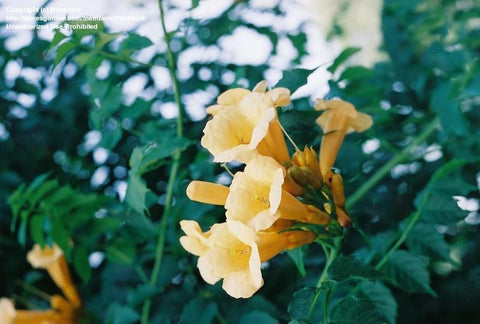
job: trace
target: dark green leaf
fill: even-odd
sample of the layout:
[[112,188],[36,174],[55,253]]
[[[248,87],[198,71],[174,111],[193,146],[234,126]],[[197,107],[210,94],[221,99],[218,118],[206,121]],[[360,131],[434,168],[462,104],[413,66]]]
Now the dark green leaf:
[[445,241],[443,235],[438,232],[431,224],[424,224],[420,223],[415,225],[407,238],[406,243],[410,250],[429,256],[437,260],[450,261],[449,252],[450,249],[448,244]]
[[307,320],[310,314],[311,310],[312,303],[319,292],[319,288],[306,287],[299,290],[294,293],[292,299],[289,304],[288,311],[292,320]]
[[63,34],[59,29],[57,32],[55,32],[54,36],[50,44],[50,48],[52,48],[56,46],[58,44],[64,39],[67,37],[67,36]]
[[315,71],[315,69],[306,69],[299,68],[287,71],[284,71],[282,79],[274,87],[284,87],[289,89],[293,93],[299,88],[307,83],[307,79],[309,75]]
[[396,323],[397,311],[397,303],[395,299],[388,288],[384,286],[381,282],[377,282],[373,283],[366,281],[360,283],[360,293],[362,297],[369,300],[374,304],[376,309],[387,319],[388,323],[392,324]]
[[136,251],[134,246],[130,244],[124,243],[116,244],[107,247],[105,253],[106,251],[106,258],[112,262],[125,265],[131,265],[136,257]]
[[73,251],[73,258],[72,256],[73,265],[77,273],[82,279],[85,282],[89,281],[91,274],[92,271],[88,260],[88,254],[87,249],[83,246],[77,246]]
[[240,318],[239,324],[250,324],[254,323],[271,324],[277,324],[280,322],[274,318],[269,314],[265,312],[257,311],[253,311],[244,315]]
[[42,246],[44,246],[45,242],[45,237],[43,229],[43,217],[39,215],[35,215],[31,218],[30,223],[30,234],[34,242]]
[[379,312],[374,303],[368,299],[366,299],[355,297],[347,297],[347,298],[340,300],[331,310],[328,317],[328,323],[335,324],[333,323],[344,324],[375,324],[388,323],[387,318],[383,314]]
[[133,309],[127,306],[122,306],[117,303],[114,303],[108,308],[107,313],[108,323],[115,324],[131,324],[136,323],[140,320],[140,315]]
[[131,171],[130,170],[127,185],[127,189],[125,199],[128,205],[138,212],[142,214],[149,208],[146,204],[146,196],[148,192],[150,192],[142,178]]
[[398,282],[398,287],[410,293],[418,293],[425,292],[435,296],[437,295],[430,286],[430,276],[425,264],[417,257],[403,250],[398,250],[390,256],[389,261],[384,268],[387,273]]
[[101,140],[98,145],[108,150],[113,150],[121,139],[123,134],[122,128],[121,128],[117,125],[116,124],[115,128],[110,129],[106,129],[102,131],[102,136]]
[[212,323],[213,320],[218,313],[218,307],[216,303],[212,302],[208,302],[205,300],[200,298],[196,298],[189,302],[183,309],[180,320],[180,323],[191,324],[207,324]]
[[377,271],[370,266],[352,257],[348,256],[343,257],[337,257],[332,263],[330,267],[328,272],[331,278],[334,280],[340,281],[351,278],[364,279],[370,280],[385,279],[389,279],[384,273]]
[[63,224],[59,218],[60,217],[55,217],[52,221],[53,229],[52,227],[52,232],[51,234],[54,241],[63,251],[67,259],[70,259],[71,250],[72,250],[69,232],[66,230]]
[[294,249],[288,250],[287,249],[287,253],[289,256],[294,262],[297,267],[297,268],[302,276],[305,277],[306,273],[306,272],[304,264],[304,259],[305,251],[306,246],[305,246]]
[[437,86],[433,91],[430,100],[430,106],[435,112],[439,116],[442,126],[448,134],[455,135],[466,135],[468,132],[466,121],[463,114],[460,112],[457,100],[454,92],[453,85],[448,81]]
[[146,285],[141,285],[137,286],[134,290],[129,291],[127,298],[129,304],[133,307],[135,307],[141,304],[147,299],[152,297],[159,292],[158,288],[148,284],[144,284]]

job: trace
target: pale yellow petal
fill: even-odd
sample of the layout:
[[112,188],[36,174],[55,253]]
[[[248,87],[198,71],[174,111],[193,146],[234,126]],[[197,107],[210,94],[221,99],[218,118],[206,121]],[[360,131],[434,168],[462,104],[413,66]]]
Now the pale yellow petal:
[[16,314],[16,311],[13,303],[10,299],[4,298],[0,298],[0,323],[11,324],[12,324]]
[[41,268],[45,269],[50,265],[58,261],[61,256],[63,256],[63,252],[56,244],[51,247],[46,246],[42,250],[41,245],[35,244],[33,248],[28,252],[27,257],[27,261],[35,268]]
[[373,125],[373,121],[371,116],[366,114],[362,113],[359,112],[357,118],[354,119],[350,121],[349,126],[350,126],[347,131],[349,133],[354,131],[358,132],[362,132],[368,129]]
[[234,88],[236,89],[231,89],[224,92],[217,98],[217,103],[221,105],[235,105],[243,99],[243,97],[251,93],[249,90],[241,88]]
[[183,248],[189,252],[195,255],[199,256],[205,253],[208,247],[208,234],[204,234],[201,229],[199,225],[196,221],[188,220],[182,220],[180,223],[181,228],[187,236],[180,237],[180,242]]
[[218,184],[209,182],[201,181],[192,181],[188,186],[186,192],[188,198],[194,201],[210,204],[217,205],[224,205],[226,200],[229,193],[229,188],[225,186]]
[[291,103],[290,96],[290,90],[286,88],[280,87],[279,88],[275,88],[267,92],[267,94],[271,97],[273,101],[276,106],[286,106],[290,104]]
[[256,92],[265,93],[265,92],[267,88],[267,82],[264,80],[256,84],[252,91],[252,92]]
[[256,284],[252,276],[251,272],[247,270],[241,271],[236,271],[229,274],[225,278],[223,282],[222,288],[231,296],[235,298],[249,298],[256,292],[260,289],[263,284],[263,279],[260,274],[260,284]]

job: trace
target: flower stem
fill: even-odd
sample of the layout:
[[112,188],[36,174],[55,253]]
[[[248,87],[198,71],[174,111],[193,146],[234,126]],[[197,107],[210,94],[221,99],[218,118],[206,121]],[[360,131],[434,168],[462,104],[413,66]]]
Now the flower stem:
[[348,198],[347,203],[347,209],[352,207],[377,184],[381,180],[390,172],[392,168],[406,159],[409,155],[412,149],[419,145],[429,137],[433,132],[436,128],[438,124],[438,118],[435,118],[415,139],[411,144],[401,151],[399,153],[395,154],[393,158],[385,164],[359,188]]
[[[158,239],[156,248],[154,265],[149,282],[149,285],[156,286],[160,272],[164,249],[168,221],[171,211],[174,188],[177,175],[181,159],[181,150],[179,149],[173,153],[173,160],[167,185],[165,206],[163,211],[159,229]],[[177,137],[183,137],[183,119],[184,111],[180,96],[179,84],[176,75],[176,64],[170,44],[170,36],[166,29],[164,15],[163,5],[162,0],[158,0],[161,24],[167,48],[167,60],[171,77],[173,83],[174,97],[178,111],[176,127],[177,129]],[[149,315],[152,301],[150,297],[144,302],[142,310],[141,321],[142,324],[148,323]]]

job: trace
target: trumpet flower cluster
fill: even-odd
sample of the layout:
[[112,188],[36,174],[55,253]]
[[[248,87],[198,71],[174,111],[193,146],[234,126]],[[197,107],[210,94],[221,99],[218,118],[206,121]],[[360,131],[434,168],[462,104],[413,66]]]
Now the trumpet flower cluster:
[[262,81],[251,91],[240,88],[228,90],[219,96],[216,105],[208,107],[207,111],[212,117],[206,124],[201,143],[214,157],[214,161],[223,163],[238,161],[245,164],[244,170],[235,173],[229,187],[214,183],[201,181],[192,181],[187,188],[187,196],[193,201],[224,206],[226,221],[213,226],[204,233],[197,222],[183,219],[179,224],[186,235],[180,238],[181,245],[189,252],[198,256],[198,268],[203,279],[211,285],[223,279],[223,289],[231,296],[237,298],[250,298],[263,284],[261,264],[285,250],[296,248],[319,239],[340,235],[342,227],[350,226],[351,221],[345,208],[345,201],[342,176],[332,171],[338,152],[346,134],[352,131],[362,132],[372,125],[371,117],[358,111],[350,103],[337,99],[326,101],[318,99],[314,108],[323,112],[316,121],[323,131],[319,160],[314,149],[306,146],[302,151],[295,146],[295,153],[290,156],[276,109],[290,104],[290,91],[285,88],[276,88],[266,92],[266,82]]
[[65,296],[57,295],[51,296],[49,301],[51,306],[50,310],[17,310],[11,300],[4,298],[0,298],[0,323],[5,324],[65,324],[74,323],[78,312],[81,306],[81,300],[77,291],[71,279],[70,273],[64,256],[62,250],[57,246],[47,247],[42,248],[36,244],[27,256],[28,262],[35,268],[45,269],[55,283],[62,291]]

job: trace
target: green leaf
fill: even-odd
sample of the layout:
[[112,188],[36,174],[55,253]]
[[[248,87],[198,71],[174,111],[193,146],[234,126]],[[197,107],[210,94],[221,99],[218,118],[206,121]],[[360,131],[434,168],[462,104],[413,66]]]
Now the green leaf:
[[389,261],[384,267],[384,269],[391,277],[395,279],[398,284],[398,287],[410,293],[418,293],[425,292],[435,296],[437,295],[430,286],[430,276],[425,264],[417,257],[403,250],[397,250],[390,256]]
[[140,285],[138,286],[134,289],[129,291],[127,298],[128,304],[134,307],[135,307],[141,304],[147,299],[152,297],[159,292],[159,288],[153,286],[148,284],[144,284],[146,285]]
[[117,125],[116,124],[115,128],[109,129],[104,129],[102,132],[102,136],[100,141],[98,145],[106,149],[111,151],[116,147],[118,143],[121,139],[123,134],[123,132],[122,128]]
[[204,299],[197,297],[191,301],[183,308],[180,320],[180,323],[190,324],[210,324],[218,313],[218,307],[216,303],[212,302],[208,302]]
[[136,251],[134,246],[130,244],[126,243],[118,243],[113,245],[106,248],[106,258],[112,262],[125,265],[130,265],[133,263],[136,256]]
[[444,239],[443,235],[441,234],[430,224],[419,223],[414,226],[411,231],[407,238],[406,243],[410,250],[414,251],[421,254],[431,257],[437,260],[450,261],[449,252],[450,248]]
[[123,55],[128,55],[132,52],[151,46],[153,43],[150,39],[144,36],[139,35],[135,33],[131,33],[120,45],[119,52]]
[[339,81],[345,80],[352,81],[369,78],[373,76],[373,70],[370,69],[362,66],[353,66],[345,69],[340,76],[338,80]]
[[75,48],[76,48],[78,44],[76,42],[72,41],[68,41],[60,45],[57,49],[53,67],[56,67],[62,60],[65,56]]
[[89,281],[91,276],[92,270],[89,264],[88,258],[88,254],[87,249],[83,246],[77,246],[73,251],[72,262],[73,260],[73,265],[77,274],[81,277],[84,282],[88,282]]
[[134,310],[130,307],[126,306],[122,306],[118,303],[114,303],[107,309],[107,323],[118,324],[131,324],[136,323],[140,320],[140,315]]
[[131,171],[129,171],[129,176],[127,182],[127,189],[125,199],[126,203],[135,210],[142,214],[149,208],[146,204],[146,196],[150,191],[146,186],[145,182],[142,178]]
[[254,323],[271,324],[277,324],[280,322],[274,318],[269,314],[265,312],[259,311],[253,311],[243,315],[240,319],[239,324],[250,324]]
[[307,317],[309,317],[310,309],[313,301],[319,293],[319,288],[308,287],[304,287],[294,293],[292,299],[289,304],[288,311],[292,320],[307,320]]
[[458,222],[464,219],[468,215],[468,211],[463,210],[458,207],[457,202],[452,196],[446,195],[432,195],[428,199],[426,203],[423,207],[421,211],[422,215],[421,217],[423,221],[434,224],[439,224],[450,225]]
[[309,75],[315,71],[315,69],[306,69],[299,68],[291,70],[285,71],[282,78],[274,87],[284,87],[289,89],[293,93],[299,88],[307,83],[307,79]]
[[368,299],[356,297],[348,297],[339,301],[331,310],[328,317],[328,323],[335,324],[335,323],[342,324],[373,324],[388,323],[387,318],[376,308],[374,303]]
[[84,67],[90,60],[94,55],[93,53],[89,52],[82,52],[82,53],[75,55],[74,58],[75,62],[79,65],[80,68]]
[[361,48],[355,47],[347,47],[340,53],[334,61],[327,69],[328,71],[332,73],[332,74],[336,72],[337,68],[341,65],[353,55],[361,50]]
[[58,216],[52,219],[52,232],[51,234],[54,241],[63,251],[67,259],[70,259],[71,252],[72,248],[71,245],[69,232],[67,231]]
[[377,271],[370,266],[350,256],[343,256],[341,257],[337,257],[332,263],[329,269],[328,273],[332,279],[338,281],[342,281],[351,278],[372,280],[383,279],[389,279],[384,273]]
[[151,103],[150,101],[146,101],[140,98],[138,98],[131,106],[125,107],[121,109],[120,113],[123,119],[124,118],[130,118],[135,119],[144,114],[149,112],[150,111]]
[[31,218],[30,223],[30,234],[34,242],[42,246],[46,245],[45,244],[45,237],[43,229],[43,217],[39,215],[35,215]]
[[374,304],[376,309],[384,316],[388,323],[392,324],[396,323],[397,311],[397,303],[395,299],[388,288],[384,286],[381,282],[377,282],[373,283],[366,281],[359,284],[360,290],[360,295],[364,298],[370,300]]
[[439,116],[442,126],[447,133],[451,135],[459,135],[464,136],[468,134],[468,130],[465,118],[459,109],[458,102],[455,95],[453,86],[451,82],[444,82],[437,86],[432,92],[430,100],[430,106],[437,115]]
[[95,40],[95,47],[101,49],[107,44],[113,40],[117,37],[123,34],[121,33],[111,33],[99,32]]
[[51,42],[50,43],[50,48],[52,48],[56,46],[58,44],[64,39],[68,37],[59,30],[58,29],[55,33],[53,38]]
[[297,267],[297,268],[302,276],[305,277],[306,273],[305,267],[304,264],[304,259],[305,251],[304,251],[307,246],[303,246],[295,249],[287,250],[287,253],[289,256],[294,262]]

